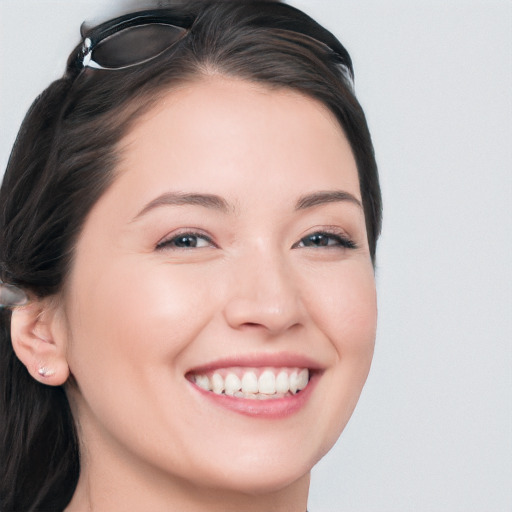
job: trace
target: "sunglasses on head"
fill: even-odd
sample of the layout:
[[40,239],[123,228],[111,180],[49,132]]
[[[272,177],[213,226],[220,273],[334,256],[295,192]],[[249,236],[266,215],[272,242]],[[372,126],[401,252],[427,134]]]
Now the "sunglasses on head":
[[[76,70],[87,68],[106,70],[121,70],[147,62],[159,56],[187,35],[191,30],[198,15],[178,13],[176,9],[167,8],[136,12],[116,18],[87,31],[82,27],[82,37],[83,41],[78,54],[72,63]],[[291,32],[305,36],[329,49],[337,61],[347,69],[349,75],[354,76],[351,60],[347,51],[331,33],[315,23],[303,13],[288,5],[265,1],[244,4],[244,8],[251,20],[249,25],[261,28],[270,28]],[[240,6],[235,2],[233,6]]]
[[191,16],[180,16],[162,9],[162,10],[143,11],[122,16],[101,25],[82,35],[83,41],[78,58],[79,67],[107,70],[125,69],[148,61],[159,56],[187,34],[194,20]]

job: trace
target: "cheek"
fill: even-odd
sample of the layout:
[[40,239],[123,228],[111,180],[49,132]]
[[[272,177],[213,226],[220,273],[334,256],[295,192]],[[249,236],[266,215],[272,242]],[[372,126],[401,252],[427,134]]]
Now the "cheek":
[[[72,289],[78,292],[71,302],[71,334],[68,361],[80,389],[80,395],[75,397],[81,421],[91,429],[97,428],[97,421],[129,445],[137,438],[140,426],[133,416],[145,416],[145,432],[157,439],[163,434],[158,429],[159,425],[167,425],[165,433],[180,438],[180,422],[175,421],[175,408],[187,409],[178,392],[183,386],[182,355],[193,342],[214,313],[215,304],[209,290],[196,285],[198,278],[190,267],[151,263],[148,267],[139,257],[119,259],[115,265],[106,266],[94,273],[83,272],[72,277]],[[169,396],[174,393],[178,394],[170,401]],[[135,443],[133,449],[139,449],[141,445]],[[155,460],[159,457],[157,449],[154,454]]]
[[354,397],[353,407],[355,405],[368,374],[373,356],[376,332],[377,318],[377,307],[375,283],[373,269],[354,265],[347,273],[340,277],[340,282],[336,283],[338,293],[330,300],[331,308],[329,315],[331,322],[330,338],[337,352],[341,370],[341,385],[353,389]]
[[370,264],[361,264],[361,262],[348,262],[341,271],[331,273],[323,277],[324,288],[317,287],[317,293],[312,297],[310,308],[318,326],[323,330],[342,359],[351,354],[363,356],[367,354],[371,359],[375,339],[377,318],[377,307],[375,283],[373,269]]
[[328,340],[331,348],[333,363],[325,372],[321,382],[319,392],[324,398],[322,411],[318,411],[318,431],[323,433],[320,454],[325,454],[334,444],[349,420],[356,405],[369,372],[374,350],[377,316],[376,294],[373,267],[350,262],[341,272],[332,273],[326,282],[324,294],[318,293],[313,307],[313,296],[310,310],[317,326]]
[[124,377],[142,372],[144,367],[164,361],[172,364],[176,355],[180,353],[202,328],[211,315],[208,306],[215,306],[207,288],[197,286],[198,276],[194,275],[193,269],[182,266],[177,268],[161,263],[145,263],[135,257],[116,261],[116,265],[104,266],[94,272],[84,272],[74,277],[71,288],[79,292],[71,301],[73,305],[70,317],[70,325],[72,325],[71,364],[82,367],[88,363],[102,366],[112,377],[112,367]]

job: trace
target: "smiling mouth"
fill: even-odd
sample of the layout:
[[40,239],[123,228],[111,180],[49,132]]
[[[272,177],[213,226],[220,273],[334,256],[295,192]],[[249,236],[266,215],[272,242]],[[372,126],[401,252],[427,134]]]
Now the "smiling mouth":
[[218,395],[222,395],[245,399],[262,400],[270,400],[294,396],[307,387],[310,379],[310,371],[306,368],[294,368],[282,367],[278,368],[268,367],[262,368],[230,367],[203,373],[189,373],[186,378],[201,389]]

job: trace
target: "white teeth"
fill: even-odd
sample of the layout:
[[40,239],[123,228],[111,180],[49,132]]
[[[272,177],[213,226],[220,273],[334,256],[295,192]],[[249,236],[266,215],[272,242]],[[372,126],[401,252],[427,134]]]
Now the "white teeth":
[[298,373],[295,371],[293,371],[290,375],[290,390],[292,393],[296,393],[298,389],[298,383],[299,385],[298,378]]
[[230,373],[226,376],[224,385],[225,387],[225,394],[228,395],[233,396],[235,392],[240,391],[242,384],[241,380],[234,373]]
[[213,392],[217,394],[221,394],[224,390],[224,380],[220,374],[216,373],[214,373],[212,377],[212,386]]
[[258,379],[255,372],[249,371],[244,374],[241,381],[242,389],[243,393],[257,393],[259,390],[258,383]]
[[300,390],[304,389],[307,385],[309,381],[309,371],[306,369],[304,369],[299,372],[297,389]]
[[195,382],[197,386],[205,390],[209,391],[212,389],[210,385],[210,382],[208,376],[204,375],[196,375],[195,378]]
[[309,379],[309,373],[307,369],[304,369],[299,372],[293,371],[290,376],[290,391],[295,394],[298,390],[302,390],[307,386]]
[[234,394],[235,397],[240,398],[249,399],[253,399],[253,400],[257,399],[259,395],[258,395],[254,393],[245,393],[241,391],[239,391]]
[[289,379],[288,374],[284,371],[282,371],[277,375],[275,384],[277,393],[287,393],[289,390]]
[[248,399],[259,399],[280,398],[294,394],[306,387],[309,381],[309,369],[296,369],[266,369],[262,371],[256,368],[250,369],[232,368],[231,371],[221,369],[211,374],[195,374],[192,379],[199,388],[208,391],[212,391],[216,394],[223,394]]
[[269,370],[265,370],[260,376],[258,380],[258,387],[259,393],[269,394],[276,394],[276,387],[275,383],[276,379],[275,374]]

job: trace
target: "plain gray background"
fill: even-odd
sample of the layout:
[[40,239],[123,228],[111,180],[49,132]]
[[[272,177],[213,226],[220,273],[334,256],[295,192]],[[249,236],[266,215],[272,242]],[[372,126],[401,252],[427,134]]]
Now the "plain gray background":
[[[298,0],[292,2],[332,30],[347,47],[355,63],[357,94],[365,109],[374,140],[384,195],[384,231],[380,242],[377,271],[380,319],[374,364],[356,412],[335,448],[325,457],[313,472],[309,509],[313,512],[510,512],[512,508],[512,126],[512,4],[509,0],[382,1]],[[146,6],[148,2],[132,0],[0,0],[0,168],[2,173],[23,114],[40,91],[63,72],[67,55],[78,40],[82,20],[100,21],[131,7]]]

